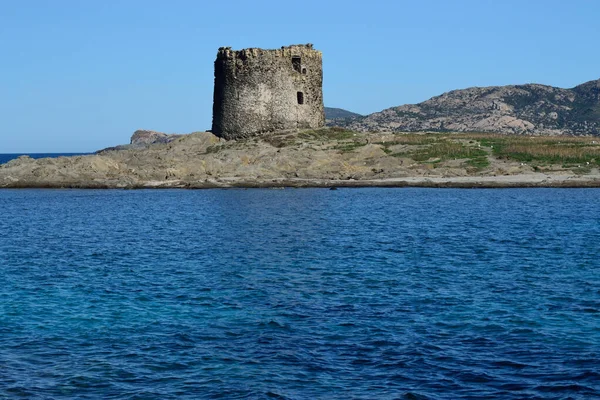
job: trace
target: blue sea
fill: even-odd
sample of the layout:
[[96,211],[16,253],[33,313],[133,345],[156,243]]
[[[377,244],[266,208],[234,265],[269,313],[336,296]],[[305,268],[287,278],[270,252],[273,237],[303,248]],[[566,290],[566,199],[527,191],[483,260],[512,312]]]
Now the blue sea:
[[4,154],[0,153],[0,164],[5,163],[13,159],[15,159],[22,155],[26,155],[30,157],[35,159],[44,158],[55,158],[63,156],[68,156],[85,155],[91,153],[6,153]]
[[600,397],[600,190],[596,189],[400,189],[170,190],[0,190],[0,398],[53,399],[475,399],[588,399]]

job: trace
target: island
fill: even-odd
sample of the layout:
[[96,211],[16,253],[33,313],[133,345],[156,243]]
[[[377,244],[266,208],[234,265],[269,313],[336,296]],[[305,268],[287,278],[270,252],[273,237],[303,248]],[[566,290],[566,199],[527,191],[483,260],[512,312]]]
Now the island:
[[598,166],[600,143],[597,137],[551,136],[525,136],[465,133],[425,133],[357,132],[337,127],[275,132],[243,139],[227,140],[208,132],[196,132],[185,135],[170,135],[149,131],[136,131],[130,144],[102,150],[92,155],[37,159],[23,156],[0,165],[0,188],[218,188],[241,187],[398,187],[407,186],[436,187],[600,187],[600,172]]
[[92,155],[39,159],[22,156],[0,166],[0,188],[197,188],[264,187],[397,187],[410,186],[433,187],[600,187],[600,81],[592,81],[568,90],[540,85],[524,85],[456,90],[416,105],[396,107],[366,116],[324,106],[322,88],[323,76],[321,52],[307,44],[286,46],[270,50],[251,48],[236,51],[228,47],[219,48],[215,62],[215,81],[212,131],[186,134],[168,134],[146,130],[135,131],[129,144],[103,149]]

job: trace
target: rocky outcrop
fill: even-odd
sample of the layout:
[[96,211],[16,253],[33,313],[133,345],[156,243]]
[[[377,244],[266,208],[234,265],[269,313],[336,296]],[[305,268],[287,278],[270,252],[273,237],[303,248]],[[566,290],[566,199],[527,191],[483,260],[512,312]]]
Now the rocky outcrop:
[[143,148],[153,144],[169,143],[183,136],[182,134],[165,134],[165,133],[148,130],[137,130],[131,137],[130,144],[124,145],[119,145],[103,149],[96,152],[97,154],[101,154],[105,152],[112,151],[126,150]]
[[178,134],[167,134],[159,132],[148,130],[136,130],[132,136],[130,142],[131,145],[137,146],[141,145],[142,146],[159,143],[168,143],[174,140],[183,136],[184,135]]
[[600,80],[588,82],[571,89],[565,89],[537,84],[515,85],[496,87],[478,87],[448,92],[415,105],[406,105],[390,108],[367,116],[336,121],[337,125],[346,126],[359,131],[403,131],[410,132],[421,131],[452,132],[488,132],[508,134],[545,135],[600,135]]

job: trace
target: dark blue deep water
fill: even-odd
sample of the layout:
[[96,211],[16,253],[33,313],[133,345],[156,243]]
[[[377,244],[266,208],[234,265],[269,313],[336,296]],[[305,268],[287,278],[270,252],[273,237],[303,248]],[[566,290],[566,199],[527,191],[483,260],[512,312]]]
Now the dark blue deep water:
[[155,399],[204,398],[355,399],[598,398],[600,394],[600,189],[457,190],[439,189],[278,190],[129,191],[1,190],[0,198],[0,398],[55,399]]

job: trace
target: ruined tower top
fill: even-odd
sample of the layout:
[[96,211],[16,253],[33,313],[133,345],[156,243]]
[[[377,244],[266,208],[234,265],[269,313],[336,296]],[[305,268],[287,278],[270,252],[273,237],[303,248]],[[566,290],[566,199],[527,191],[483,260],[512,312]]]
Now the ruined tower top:
[[251,48],[235,51],[228,47],[221,47],[218,51],[215,63],[215,78],[212,132],[218,136],[228,139],[242,138],[273,131],[303,128],[317,128],[324,125],[324,111],[322,93],[322,59],[321,52],[313,49],[312,44],[286,46],[273,50]]

